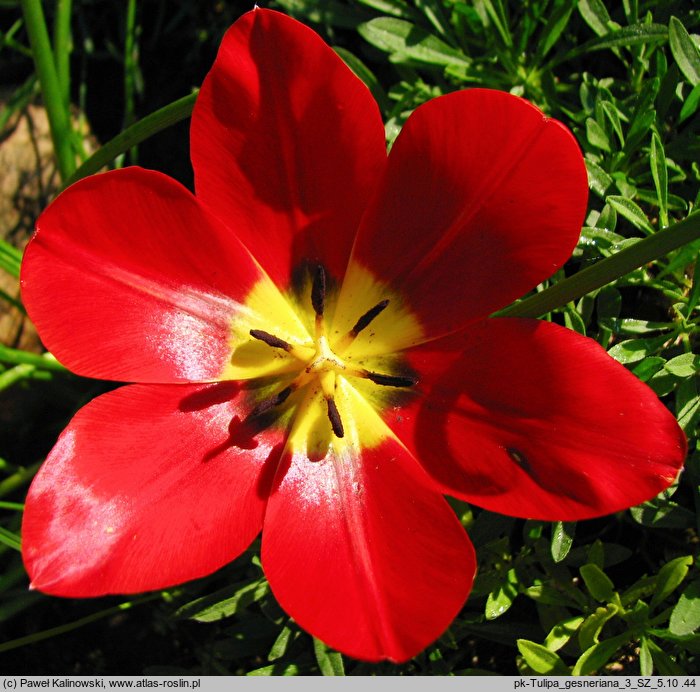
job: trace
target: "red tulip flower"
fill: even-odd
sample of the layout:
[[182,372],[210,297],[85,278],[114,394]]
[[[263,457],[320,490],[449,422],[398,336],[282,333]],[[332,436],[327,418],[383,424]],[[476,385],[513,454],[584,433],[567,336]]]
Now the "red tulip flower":
[[230,28],[193,109],[191,139],[196,195],[160,173],[133,167],[85,178],[62,193],[43,214],[25,256],[21,277],[24,302],[46,345],[63,364],[80,375],[135,383],[100,396],[76,413],[29,488],[23,527],[23,554],[33,587],[52,595],[84,597],[160,589],[209,574],[237,557],[262,530],[262,563],[274,595],[300,626],[337,649],[359,659],[405,661],[437,638],[463,607],[476,570],[474,551],[444,494],[505,514],[544,520],[576,520],[610,513],[650,499],[674,481],[685,457],[685,436],[657,397],[593,341],[553,324],[534,320],[487,318],[562,267],[576,243],[587,205],[587,172],[571,132],[519,97],[475,88],[434,99],[413,112],[387,157],[381,114],[367,89],[311,29],[276,12],[256,9]]

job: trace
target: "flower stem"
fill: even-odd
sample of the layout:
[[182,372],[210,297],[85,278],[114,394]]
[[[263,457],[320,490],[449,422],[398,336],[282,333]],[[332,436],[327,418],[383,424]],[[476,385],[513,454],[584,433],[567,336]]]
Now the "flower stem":
[[62,179],[66,180],[75,170],[75,159],[71,141],[71,128],[67,105],[64,102],[62,87],[58,77],[43,11],[40,0],[22,0],[22,7],[35,65],[47,113],[59,171]]
[[71,20],[72,0],[58,0],[56,4],[56,12],[54,24],[54,58],[57,78],[62,95],[63,108],[68,109],[70,102],[70,55],[72,51]]
[[655,260],[688,243],[700,238],[700,211],[695,211],[685,219],[664,230],[649,236],[629,247],[584,269],[537,294],[524,299],[494,314],[499,317],[538,317],[564,305],[612,282],[637,268]]

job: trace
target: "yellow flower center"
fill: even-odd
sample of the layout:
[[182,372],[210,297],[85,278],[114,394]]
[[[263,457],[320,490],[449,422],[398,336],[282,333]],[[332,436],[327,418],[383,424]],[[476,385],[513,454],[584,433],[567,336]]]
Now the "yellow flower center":
[[315,269],[311,291],[311,304],[314,314],[314,330],[313,345],[295,344],[261,329],[249,329],[250,336],[272,348],[281,350],[299,362],[299,373],[286,387],[259,402],[250,413],[249,418],[255,418],[285,403],[292,393],[313,383],[319,388],[326,405],[327,417],[334,435],[338,438],[343,438],[345,434],[343,420],[336,402],[337,376],[367,379],[380,386],[406,388],[416,385],[417,379],[414,375],[375,372],[362,366],[361,361],[355,362],[350,358],[342,357],[357,338],[389,305],[389,299],[383,299],[361,315],[351,328],[331,345],[328,338],[325,319],[327,290],[325,269],[319,264]]

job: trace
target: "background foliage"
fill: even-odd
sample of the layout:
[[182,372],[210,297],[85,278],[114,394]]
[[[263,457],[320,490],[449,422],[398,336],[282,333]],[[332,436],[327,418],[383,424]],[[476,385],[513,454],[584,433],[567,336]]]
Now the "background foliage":
[[[63,184],[104,167],[137,163],[164,171],[191,185],[186,126],[196,87],[210,67],[223,32],[250,4],[169,0],[55,0],[0,0],[0,154],[28,117],[37,161],[26,171],[13,159],[0,159],[5,180],[17,178],[16,185],[0,193],[23,213],[0,212],[0,617],[0,671],[7,673],[200,674],[590,674],[697,674],[700,670],[699,452],[696,444],[700,417],[698,326],[700,225],[694,212],[700,202],[700,12],[691,0],[524,0],[280,0],[262,4],[282,10],[313,26],[368,85],[384,113],[389,145],[412,110],[427,99],[475,84],[520,94],[572,128],[585,154],[590,186],[589,211],[577,250],[569,264],[536,291],[555,298],[517,308],[536,312],[595,339],[651,387],[676,414],[691,443],[687,466],[678,484],[651,502],[613,516],[574,524],[521,521],[453,503],[477,548],[480,570],[472,596],[445,636],[407,665],[368,665],[344,658],[297,628],[275,603],[261,571],[257,546],[213,576],[168,591],[132,598],[65,601],[29,592],[19,553],[22,504],[30,479],[73,412],[111,385],[73,377],[41,349],[22,311],[17,280],[22,247],[36,215]],[[591,266],[607,268],[593,285],[579,280]],[[635,259],[630,266],[598,263],[619,254]]]

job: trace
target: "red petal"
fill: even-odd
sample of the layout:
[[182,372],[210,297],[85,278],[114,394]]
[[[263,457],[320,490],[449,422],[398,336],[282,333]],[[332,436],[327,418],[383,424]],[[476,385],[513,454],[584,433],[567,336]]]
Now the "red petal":
[[418,372],[421,395],[412,406],[386,418],[388,423],[447,492],[482,507],[505,514],[547,520],[578,520],[618,511],[654,497],[673,482],[685,459],[686,440],[675,420],[652,391],[612,358],[594,341],[551,323],[524,319],[488,319],[457,335],[424,345],[409,353],[409,363]]
[[384,129],[379,110],[368,89],[314,32],[297,21],[273,11],[257,9],[241,17],[225,35],[214,66],[202,86],[192,118],[191,141],[197,196],[233,228],[279,286],[287,286],[292,269],[303,260],[321,260],[336,279],[343,275],[357,226],[370,194],[386,164]]
[[24,560],[34,588],[56,595],[82,597],[160,589],[211,573],[241,554],[259,532],[269,485],[265,471],[276,464],[281,448],[281,434],[270,432],[252,437],[239,427],[238,387],[232,383],[206,386],[138,385],[125,387],[99,397],[80,410],[61,437],[34,480],[28,493],[22,530]]
[[62,193],[39,218],[36,233],[25,254],[22,270],[22,298],[45,344],[63,364],[81,375],[120,380],[160,382],[213,380],[220,376],[231,355],[231,324],[236,308],[263,274],[234,235],[201,208],[192,194],[173,180],[161,174],[135,167],[87,178]]
[[577,241],[587,205],[587,176],[580,149],[570,132],[559,122],[547,118],[526,100],[501,92],[473,88],[435,99],[415,110],[391,150],[386,178],[366,214],[353,253],[353,259],[380,279],[401,290],[431,336],[448,333],[511,302],[554,273],[568,259]]
[[470,590],[476,566],[473,547],[446,500],[426,486],[422,473],[400,445],[388,438],[376,448],[356,451],[347,445],[320,461],[310,461],[304,454],[297,454],[283,462],[265,516],[262,552],[263,566],[275,595],[284,609],[305,629],[329,645],[353,657],[373,661],[385,658],[401,662],[415,655],[443,633],[462,606]]

